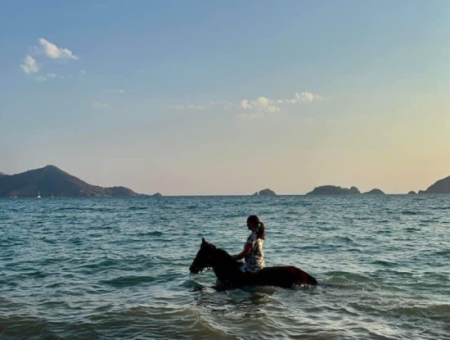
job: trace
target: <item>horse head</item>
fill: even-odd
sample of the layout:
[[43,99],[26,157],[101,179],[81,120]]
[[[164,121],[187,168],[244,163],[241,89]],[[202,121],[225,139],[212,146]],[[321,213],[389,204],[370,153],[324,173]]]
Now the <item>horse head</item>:
[[208,268],[212,266],[212,257],[213,253],[216,249],[216,247],[212,244],[208,243],[203,237],[202,239],[202,243],[198,252],[196,256],[189,269],[191,273],[196,274],[197,274],[202,271],[206,268]]

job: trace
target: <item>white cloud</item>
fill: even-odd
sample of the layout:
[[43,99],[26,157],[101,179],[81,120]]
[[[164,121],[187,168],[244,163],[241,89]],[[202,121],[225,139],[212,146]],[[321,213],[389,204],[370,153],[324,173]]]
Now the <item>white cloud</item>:
[[104,109],[111,108],[112,106],[106,103],[98,102],[93,102],[92,105],[93,108],[100,109]]
[[47,78],[55,78],[58,76],[54,73],[47,73]]
[[259,97],[255,100],[248,100],[246,99],[241,101],[240,106],[242,109],[247,110],[253,110],[260,113],[275,113],[280,111],[280,108],[276,105],[276,101],[270,99],[265,97]]
[[321,97],[310,92],[303,92],[295,94],[294,98],[288,99],[272,99],[264,97],[259,97],[255,100],[249,100],[245,99],[240,102],[240,108],[250,112],[248,113],[241,113],[238,117],[247,118],[259,118],[268,113],[269,114],[276,113],[281,111],[281,105],[291,104],[290,105],[301,103],[310,103],[316,100],[322,99]]
[[36,73],[39,72],[39,66],[34,58],[33,58],[29,55],[27,55],[23,62],[22,66],[21,64],[20,66],[24,72],[28,74],[32,73]]
[[316,100],[320,100],[322,98],[321,97],[310,92],[306,91],[307,92],[296,93],[294,98],[290,99],[280,99],[276,101],[279,104],[295,104],[300,102],[303,103],[308,103],[312,102]]
[[73,54],[69,49],[65,48],[60,48],[58,47],[54,44],[43,38],[40,38],[38,41],[42,51],[44,52],[44,54],[50,58],[55,59],[69,59],[78,60],[78,57]]
[[306,91],[299,93],[295,93],[294,98],[288,99],[272,99],[267,97],[261,96],[253,100],[249,99],[243,99],[238,103],[233,105],[231,102],[227,101],[210,102],[207,104],[195,104],[177,105],[173,107],[177,110],[196,110],[198,111],[216,109],[236,109],[241,111],[238,116],[244,118],[258,118],[262,117],[266,114],[272,114],[280,112],[285,105],[292,105],[302,103],[310,103],[314,101],[322,99],[320,96],[316,95],[311,92]]

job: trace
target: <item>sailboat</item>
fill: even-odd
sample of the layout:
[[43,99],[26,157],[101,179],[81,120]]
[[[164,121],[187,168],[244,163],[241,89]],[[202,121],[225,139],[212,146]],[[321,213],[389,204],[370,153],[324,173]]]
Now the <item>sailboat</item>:
[[39,190],[38,193],[37,198],[40,199],[41,197]]

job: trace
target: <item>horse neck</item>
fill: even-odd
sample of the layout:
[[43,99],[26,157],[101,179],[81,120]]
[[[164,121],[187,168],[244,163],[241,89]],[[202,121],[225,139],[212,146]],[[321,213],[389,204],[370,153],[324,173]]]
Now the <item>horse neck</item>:
[[237,271],[239,270],[237,264],[237,263],[226,251],[219,248],[214,251],[214,253],[212,259],[212,265],[213,269],[216,273],[219,272],[232,272]]

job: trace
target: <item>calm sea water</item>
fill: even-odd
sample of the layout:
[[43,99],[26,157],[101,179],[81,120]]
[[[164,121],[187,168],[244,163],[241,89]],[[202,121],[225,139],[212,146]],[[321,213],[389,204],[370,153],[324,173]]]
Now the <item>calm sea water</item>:
[[[316,197],[294,196],[264,197],[186,197],[112,199],[0,199],[0,339],[325,339],[450,339],[450,195],[431,196],[356,196]],[[189,274],[188,268],[199,247],[202,237],[231,253],[239,253],[248,234],[245,224],[248,214],[258,214],[268,227],[265,248],[267,265],[295,265],[314,275],[322,284],[318,287],[293,290],[270,287],[257,287],[225,291],[215,290],[216,280],[211,270],[196,276]]]

